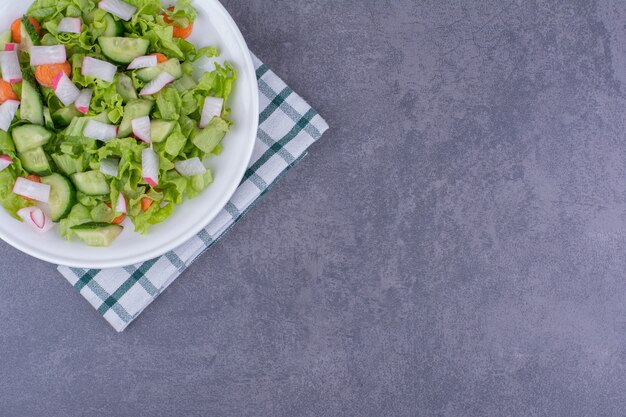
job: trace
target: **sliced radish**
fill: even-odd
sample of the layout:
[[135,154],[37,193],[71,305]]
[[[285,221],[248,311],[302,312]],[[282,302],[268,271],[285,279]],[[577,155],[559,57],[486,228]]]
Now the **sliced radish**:
[[6,155],[0,155],[0,171],[2,171],[12,164],[13,162],[12,158],[10,156]]
[[23,221],[37,231],[41,233],[46,233],[54,227],[54,224],[39,207],[32,206],[20,209],[17,213],[19,217],[23,219]]
[[139,94],[141,96],[151,95],[157,93],[167,85],[173,81],[176,78],[166,71],[163,71],[155,78],[143,87]]
[[159,158],[155,151],[151,148],[147,148],[142,151],[142,174],[143,178],[147,183],[153,187],[158,185]]
[[86,125],[83,131],[83,134],[88,137],[105,142],[115,138],[117,135],[118,130],[117,126],[100,122],[93,120],[89,120]]
[[84,114],[88,113],[91,100],[93,94],[93,90],[89,88],[84,88],[80,93],[78,97],[74,103],[75,106],[78,111]]
[[18,45],[15,43],[6,43],[4,46],[4,51],[17,51]]
[[201,115],[201,119],[199,125],[202,128],[206,127],[213,117],[221,117],[222,109],[224,101],[223,98],[211,97],[206,97]]
[[176,169],[181,176],[185,177],[204,174],[206,171],[206,167],[202,163],[198,157],[196,157],[186,160],[176,161],[174,164]]
[[8,100],[0,105],[0,129],[7,132],[14,118],[18,108],[21,102],[14,100]]
[[131,124],[133,133],[136,138],[147,143],[151,143],[151,130],[150,119],[148,115],[143,117],[137,118],[131,120]]
[[59,71],[52,80],[53,89],[55,93],[59,99],[65,106],[69,106],[77,99],[80,94],[80,91],[69,78],[64,71]]
[[136,12],[137,8],[123,1],[119,0],[103,0],[98,3],[98,7],[116,16],[125,21],[131,20],[132,15]]
[[123,194],[120,192],[119,194],[117,203],[115,208],[115,212],[118,213],[127,213],[127,205],[126,200]]
[[108,82],[112,82],[118,67],[106,61],[101,60],[90,57],[84,57],[83,59],[81,73],[85,76],[92,76],[103,80]]
[[157,66],[158,63],[156,55],[148,55],[146,56],[140,56],[136,58],[128,65],[127,69],[131,70],[136,69],[152,67]]
[[50,185],[34,182],[22,177],[18,177],[15,183],[13,188],[13,192],[18,195],[42,202],[47,203],[49,199],[50,193]]
[[34,66],[65,63],[67,59],[65,45],[54,45],[52,46],[32,46],[30,49],[30,65]]
[[117,177],[119,172],[119,164],[120,160],[116,158],[106,158],[100,161],[100,172],[107,176]]
[[2,75],[3,80],[12,83],[16,83],[21,82],[22,78],[22,73],[20,67],[16,49],[0,52],[0,63]]
[[81,29],[82,23],[80,18],[74,17],[76,18],[70,17],[65,17],[58,23],[57,29],[59,32],[76,33],[76,34],[81,33]]

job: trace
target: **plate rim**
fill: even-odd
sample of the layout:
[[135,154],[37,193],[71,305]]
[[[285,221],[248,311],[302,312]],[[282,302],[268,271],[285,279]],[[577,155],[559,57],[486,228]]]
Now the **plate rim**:
[[258,82],[252,57],[244,37],[235,21],[225,7],[217,0],[197,0],[210,3],[221,11],[235,35],[235,40],[243,52],[243,62],[237,63],[240,71],[244,71],[250,76],[254,91],[251,106],[251,113],[255,116],[250,129],[254,132],[246,143],[250,143],[246,149],[242,149],[246,154],[236,176],[237,180],[233,180],[226,191],[222,195],[205,220],[200,222],[175,238],[167,241],[155,248],[140,255],[116,258],[115,260],[103,261],[93,260],[85,261],[68,257],[62,259],[39,252],[23,245],[0,227],[0,239],[22,252],[35,258],[54,264],[72,268],[95,269],[102,269],[122,267],[144,262],[161,256],[171,250],[180,246],[197,234],[216,218],[233,196],[240,184],[241,180],[244,176],[252,156],[258,128],[259,99]]

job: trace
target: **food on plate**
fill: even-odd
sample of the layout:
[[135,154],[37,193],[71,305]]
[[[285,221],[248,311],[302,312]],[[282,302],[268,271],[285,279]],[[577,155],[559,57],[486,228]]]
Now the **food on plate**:
[[211,46],[197,47],[186,39],[192,34],[196,13],[189,0],[178,0],[174,6],[165,8],[158,0],[55,0],[36,0],[25,15],[17,17],[0,39],[0,202],[8,213],[32,227],[39,234],[56,229],[66,239],[76,238],[90,246],[109,246],[127,226],[141,233],[169,217],[177,205],[200,194],[212,181],[212,174],[205,164],[208,158],[219,156],[222,140],[230,130],[228,100],[236,79],[236,71],[229,62],[215,63],[215,69],[194,78],[194,61],[219,56],[216,48]]

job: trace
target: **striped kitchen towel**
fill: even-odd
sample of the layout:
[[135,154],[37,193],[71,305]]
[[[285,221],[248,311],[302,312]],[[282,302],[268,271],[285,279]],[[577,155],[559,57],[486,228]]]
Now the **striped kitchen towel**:
[[227,205],[209,225],[193,238],[174,250],[158,258],[127,267],[101,270],[78,269],[59,266],[59,271],[117,331],[122,331],[201,254],[209,248],[253,206],[286,172],[306,155],[308,147],[322,136],[329,127],[320,115],[257,58],[253,56],[259,88],[260,105],[259,126],[254,151],[248,168],[240,185]]

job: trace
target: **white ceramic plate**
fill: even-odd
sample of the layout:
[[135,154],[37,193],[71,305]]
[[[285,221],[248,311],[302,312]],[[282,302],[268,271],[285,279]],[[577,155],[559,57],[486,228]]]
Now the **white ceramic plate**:
[[[253,64],[244,39],[232,18],[217,0],[195,0],[194,5],[199,12],[190,41],[198,47],[214,45],[220,49],[221,55],[218,61],[227,60],[233,64],[239,73],[233,94],[229,100],[234,124],[222,144],[224,148],[219,157],[211,157],[209,164],[214,176],[214,181],[200,196],[177,207],[172,215],[163,223],[155,226],[145,235],[140,235],[132,231],[132,224],[128,224],[124,231],[109,248],[91,248],[79,242],[68,242],[59,236],[56,228],[44,236],[39,236],[26,225],[12,218],[0,206],[0,238],[21,251],[48,262],[75,267],[92,268],[107,268],[124,266],[155,258],[180,245],[196,234],[210,222],[226,204],[235,191],[243,176],[252,153],[258,125],[258,88]],[[14,19],[24,14],[31,2],[16,2],[12,0],[0,0],[0,29],[7,30]],[[205,60],[198,69],[213,69],[213,64]]]

